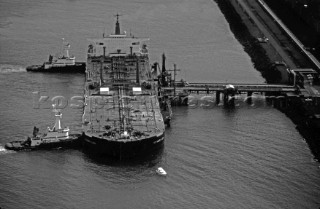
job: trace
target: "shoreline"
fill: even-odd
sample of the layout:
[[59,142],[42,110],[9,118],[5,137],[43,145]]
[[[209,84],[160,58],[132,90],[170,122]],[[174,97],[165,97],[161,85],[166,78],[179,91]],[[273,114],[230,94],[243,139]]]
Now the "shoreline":
[[[264,35],[256,24],[248,14],[246,10],[239,5],[237,0],[214,0],[229,23],[230,29],[240,43],[251,58],[255,68],[261,73],[262,77],[266,79],[266,83],[279,83],[281,80],[281,73],[273,68],[272,69],[273,64],[279,60],[284,60],[284,57],[277,51],[276,47],[268,43],[259,43],[256,38]],[[296,128],[300,134],[306,141],[316,161],[320,161],[320,140],[318,140],[320,133],[313,129],[307,126],[308,119],[303,112],[297,113],[300,107],[294,104],[289,107],[283,108],[278,107],[277,109],[288,117],[296,126]],[[294,68],[302,67],[306,68],[312,66],[308,60],[292,45],[289,50],[285,51],[288,53],[286,63],[290,62],[287,67]],[[288,37],[284,34],[279,33],[276,38],[289,42]],[[274,28],[270,27],[269,30],[277,30]],[[280,42],[279,47],[283,47]]]
[[[277,83],[279,75],[277,71],[270,72],[266,72],[272,67],[272,62],[266,52],[261,45],[257,42],[252,33],[258,33],[258,31],[250,20],[245,14],[241,16],[235,9],[232,5],[224,0],[213,0],[216,2],[229,24],[230,29],[240,43],[244,47],[244,51],[250,56],[255,68],[260,72],[262,76],[266,81],[266,83]],[[243,22],[247,22],[247,26],[245,23]],[[238,20],[241,18],[241,21]],[[245,20],[243,19],[248,18]]]

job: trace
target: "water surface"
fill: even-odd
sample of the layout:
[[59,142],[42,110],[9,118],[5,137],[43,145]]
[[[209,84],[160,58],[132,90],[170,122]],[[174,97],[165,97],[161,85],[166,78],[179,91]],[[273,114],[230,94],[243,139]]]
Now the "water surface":
[[[114,0],[108,1],[96,0],[92,1],[76,0],[43,1],[1,0],[0,5],[0,95],[2,99],[0,103],[0,207],[5,208],[269,208],[316,208],[320,206],[320,185],[318,163],[314,162],[308,146],[287,117],[267,104],[260,95],[253,100],[253,105],[247,105],[244,101],[246,97],[238,97],[235,109],[226,109],[221,106],[206,108],[202,106],[174,108],[174,117],[171,128],[167,129],[164,149],[148,158],[126,162],[117,162],[106,159],[98,159],[88,155],[79,150],[59,150],[32,152],[10,152],[3,149],[4,144],[12,140],[22,139],[31,134],[33,126],[39,126],[42,131],[53,124],[53,113],[42,104],[40,109],[34,109],[34,92],[51,97],[60,95],[66,98],[83,94],[84,75],[38,74],[25,72],[25,67],[32,64],[39,64],[45,61],[49,54],[55,54],[61,50],[61,39],[64,38],[70,42],[72,52],[79,61],[85,61],[87,45],[86,39],[113,32],[116,12],[122,14],[120,20],[123,29],[137,36],[149,37],[150,58],[152,62],[161,62],[161,54],[165,51],[167,58],[167,68],[172,68],[175,62],[181,70],[179,77],[196,82],[224,82],[261,83],[265,81],[254,68],[248,56],[230,31],[228,24],[214,1],[204,0],[118,1]],[[63,122],[76,132],[81,130],[81,109],[64,108],[63,113]],[[166,178],[156,175],[155,171],[160,165],[169,173]],[[202,95],[193,95],[200,99]]]

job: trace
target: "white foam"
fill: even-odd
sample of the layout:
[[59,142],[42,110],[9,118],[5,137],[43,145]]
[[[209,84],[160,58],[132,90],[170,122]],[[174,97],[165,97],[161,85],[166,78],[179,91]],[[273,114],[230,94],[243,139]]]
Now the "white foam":
[[0,73],[13,73],[22,72],[26,72],[26,68],[22,66],[18,65],[3,64],[1,65],[0,66]]
[[0,152],[6,151],[6,149],[2,146],[0,144]]
[[10,153],[14,153],[15,151],[5,149],[4,147],[0,145],[0,155]]

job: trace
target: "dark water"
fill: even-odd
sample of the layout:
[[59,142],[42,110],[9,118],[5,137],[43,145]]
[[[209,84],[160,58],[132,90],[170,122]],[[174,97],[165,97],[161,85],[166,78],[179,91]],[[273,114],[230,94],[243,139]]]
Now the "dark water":
[[[250,59],[229,29],[228,24],[215,3],[209,0],[145,1],[88,1],[78,0],[43,1],[1,0],[0,5],[0,109],[0,207],[5,208],[318,208],[320,204],[320,170],[303,138],[299,135],[294,125],[286,116],[266,104],[263,98],[257,95],[252,105],[246,105],[244,96],[237,98],[236,108],[229,110],[220,106],[204,107],[201,102],[195,106],[174,108],[174,117],[171,128],[166,130],[166,140],[164,149],[148,158],[125,162],[116,162],[105,159],[96,159],[78,150],[59,150],[32,152],[8,152],[2,148],[7,141],[22,139],[31,134],[34,124],[44,130],[53,123],[53,114],[49,111],[50,102],[41,105],[41,109],[34,109],[34,91],[52,98],[59,95],[68,99],[76,95],[83,95],[83,75],[59,75],[35,74],[24,72],[27,65],[40,63],[47,59],[49,53],[59,52],[61,38],[71,41],[72,53],[80,60],[85,62],[86,39],[100,35],[105,31],[109,34],[113,29],[114,20],[113,15],[118,12],[122,14],[121,20],[122,26],[136,35],[150,37],[149,47],[152,61],[160,61],[162,52],[166,52],[169,68],[176,62],[181,69],[180,76],[190,81],[207,81],[261,83],[265,82],[252,66]],[[80,131],[82,110],[68,107],[63,110],[63,122],[75,131]],[[169,173],[165,178],[156,175],[155,170],[160,165]],[[202,95],[193,95],[200,99]]]

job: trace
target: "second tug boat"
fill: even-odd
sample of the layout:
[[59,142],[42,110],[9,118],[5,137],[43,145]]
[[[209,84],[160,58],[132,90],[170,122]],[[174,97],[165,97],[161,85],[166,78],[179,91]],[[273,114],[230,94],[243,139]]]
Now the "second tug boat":
[[157,74],[156,69],[152,70],[150,66],[147,45],[144,43],[149,39],[138,38],[120,32],[119,15],[116,15],[117,19],[115,29],[115,33],[99,39],[91,39],[88,51],[85,88],[85,105],[83,117],[83,138],[84,148],[94,154],[112,156],[119,159],[132,157],[149,153],[163,146],[164,140],[165,125],[161,113],[159,105],[157,87]]

